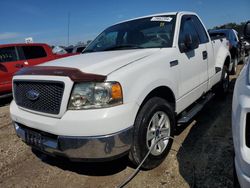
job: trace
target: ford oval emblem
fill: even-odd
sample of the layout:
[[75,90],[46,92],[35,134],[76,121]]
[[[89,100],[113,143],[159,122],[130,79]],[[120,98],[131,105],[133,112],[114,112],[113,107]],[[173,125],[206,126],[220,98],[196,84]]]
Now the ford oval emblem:
[[34,101],[38,99],[40,94],[38,94],[40,93],[34,90],[29,90],[26,94],[26,96],[29,100]]

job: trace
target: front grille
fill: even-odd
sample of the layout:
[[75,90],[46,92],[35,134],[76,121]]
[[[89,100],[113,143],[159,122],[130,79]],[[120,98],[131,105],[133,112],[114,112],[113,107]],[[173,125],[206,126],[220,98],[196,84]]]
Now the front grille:
[[60,110],[61,103],[64,90],[64,84],[63,82],[55,81],[33,81],[19,80],[15,80],[14,83],[14,95],[17,105],[22,107],[28,109],[40,112],[52,114],[59,114]]

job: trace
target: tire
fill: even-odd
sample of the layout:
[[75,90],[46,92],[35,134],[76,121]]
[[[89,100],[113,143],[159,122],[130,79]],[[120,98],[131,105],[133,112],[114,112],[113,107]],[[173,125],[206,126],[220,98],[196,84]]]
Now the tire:
[[[158,97],[153,97],[146,102],[140,110],[137,116],[135,121],[133,137],[133,141],[129,155],[130,160],[136,165],[139,165],[148,152],[150,147],[154,144],[157,139],[162,136],[167,136],[174,137],[175,119],[175,115],[173,109],[166,100]],[[161,164],[164,159],[165,159],[171,148],[173,142],[172,138],[167,140],[160,140],[155,146],[147,158],[143,163],[142,168],[147,170],[152,169],[156,167]]]
[[231,75],[235,75],[237,73],[237,69],[238,59],[236,56],[234,60],[233,58],[233,64],[232,69],[230,73]]
[[218,85],[216,92],[218,96],[223,97],[225,97],[229,90],[229,75],[228,68],[225,66],[223,66],[221,78],[221,80]]

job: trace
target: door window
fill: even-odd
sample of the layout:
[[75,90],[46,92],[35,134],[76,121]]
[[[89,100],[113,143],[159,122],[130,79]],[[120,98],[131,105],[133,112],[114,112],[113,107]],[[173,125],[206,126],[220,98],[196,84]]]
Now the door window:
[[200,41],[201,44],[206,43],[209,41],[207,34],[203,26],[200,21],[196,16],[192,16],[192,19],[196,28],[196,30],[197,30]]
[[198,35],[193,22],[190,17],[183,16],[182,18],[180,30],[179,39],[179,46],[182,43],[184,43],[185,37],[187,35],[191,35],[193,39],[199,39]]
[[6,47],[4,48],[0,48],[0,61],[1,63],[8,62],[16,61],[18,60],[16,51],[15,47]]
[[22,58],[28,59],[26,60],[31,59],[42,58],[47,56],[47,55],[43,47],[39,46],[22,46],[23,55],[24,57]]

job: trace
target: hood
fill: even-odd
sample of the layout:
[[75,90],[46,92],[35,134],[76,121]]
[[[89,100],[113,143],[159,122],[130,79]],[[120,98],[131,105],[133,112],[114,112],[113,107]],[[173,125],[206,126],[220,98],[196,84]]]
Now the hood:
[[145,49],[125,50],[109,51],[103,52],[99,52],[82,54],[68,57],[51,61],[40,65],[41,66],[51,66],[68,67],[80,69],[83,72],[96,74],[107,75],[116,70],[131,63],[132,63],[147,57],[160,50],[159,48],[154,48],[156,49]]

